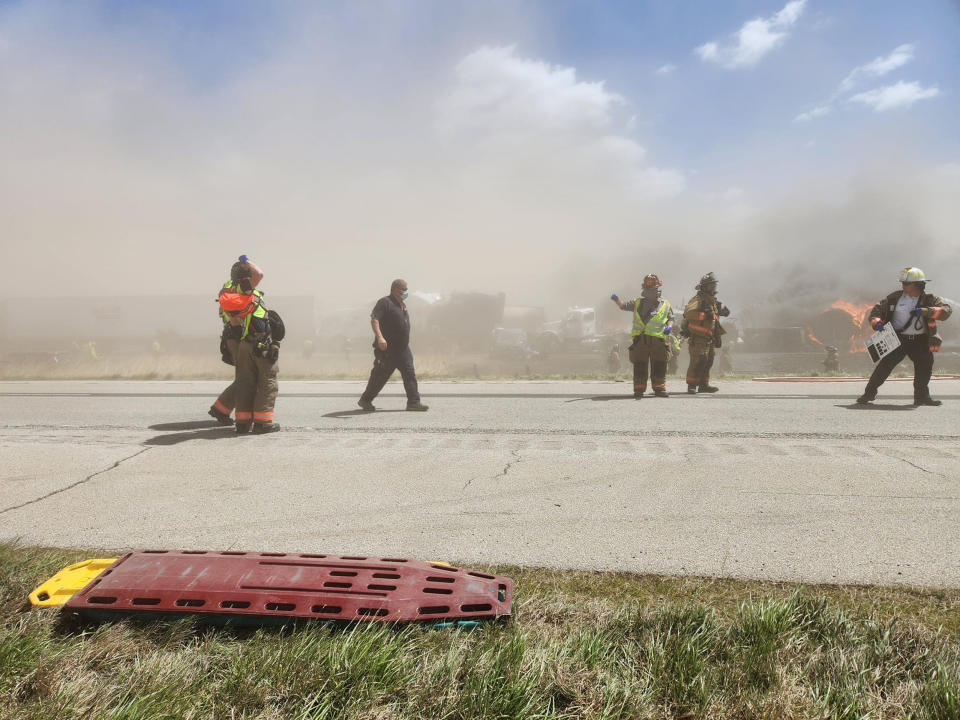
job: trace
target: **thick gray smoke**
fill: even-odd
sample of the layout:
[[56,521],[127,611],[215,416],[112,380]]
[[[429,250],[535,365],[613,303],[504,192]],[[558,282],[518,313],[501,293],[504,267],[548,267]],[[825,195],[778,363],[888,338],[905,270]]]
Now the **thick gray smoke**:
[[611,290],[631,296],[638,292],[643,275],[654,271],[664,280],[664,293],[676,302],[691,296],[699,276],[713,270],[720,278],[719,294],[748,324],[760,326],[801,325],[839,299],[858,304],[875,301],[898,287],[898,271],[905,266],[921,266],[932,280],[928,290],[949,298],[960,298],[960,204],[960,166],[946,164],[934,169],[902,168],[896,174],[889,167],[851,179],[842,190],[800,186],[770,205],[731,220],[711,202],[691,200],[674,203],[671,213],[661,212],[657,224],[648,219],[644,226],[658,229],[639,234],[635,248],[607,256],[585,253],[570,258],[553,280],[555,297],[565,291],[591,302],[601,302]]
[[[868,168],[833,195],[808,177],[771,198],[737,190],[708,194],[683,169],[669,167],[638,141],[631,117],[638,108],[610,87],[539,59],[535,17],[513,5],[499,15],[466,8],[458,31],[413,49],[400,39],[419,30],[399,4],[333,9],[323,4],[288,4],[271,17],[271,42],[252,36],[243,53],[219,46],[214,28],[204,57],[182,57],[183,30],[160,10],[135,10],[109,23],[93,5],[26,3],[0,8],[0,211],[6,292],[12,296],[199,295],[213,292],[240,251],[250,254],[266,272],[264,287],[275,294],[314,296],[320,313],[367,303],[386,292],[390,278],[404,275],[415,290],[506,292],[508,304],[545,306],[554,318],[567,306],[604,303],[611,292],[632,295],[646,272],[659,272],[671,299],[688,298],[699,275],[711,269],[721,276],[721,296],[760,323],[790,321],[839,297],[871,300],[895,286],[896,270],[907,264],[925,266],[942,294],[957,297],[960,170],[954,165]],[[489,45],[489,38],[510,38],[517,46]],[[241,15],[259,12],[256,5],[239,5]],[[743,158],[758,168],[763,158]]]

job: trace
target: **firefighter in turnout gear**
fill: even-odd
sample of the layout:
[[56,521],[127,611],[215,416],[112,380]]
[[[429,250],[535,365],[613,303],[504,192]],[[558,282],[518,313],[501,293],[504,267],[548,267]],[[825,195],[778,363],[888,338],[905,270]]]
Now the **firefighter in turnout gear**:
[[721,305],[716,296],[718,282],[715,275],[711,272],[701,278],[696,287],[697,293],[685,306],[683,317],[683,329],[688,337],[689,363],[686,378],[688,393],[693,394],[698,392],[711,393],[717,392],[719,388],[709,385],[710,371],[714,361],[715,349],[721,347],[721,337],[725,332],[719,322],[719,317],[729,315],[729,309]]
[[633,312],[633,322],[631,333],[633,340],[629,350],[629,357],[633,365],[633,394],[635,399],[641,399],[646,389],[648,378],[648,362],[650,379],[655,396],[660,397],[669,397],[665,387],[668,356],[668,344],[673,324],[673,312],[669,301],[660,297],[662,283],[656,274],[649,274],[644,278],[640,297],[629,301],[621,301],[615,293],[611,298],[622,310]]
[[937,321],[949,318],[953,309],[938,296],[925,292],[926,278],[924,272],[918,268],[911,267],[901,270],[899,277],[902,289],[889,294],[872,308],[869,321],[875,331],[882,330],[887,322],[891,323],[901,345],[878,361],[863,393],[857,400],[857,404],[868,404],[876,398],[878,390],[892,371],[906,356],[914,363],[914,406],[940,406],[942,401],[931,399],[928,386],[932,373],[935,352],[939,351],[942,341],[937,330]]
[[[277,379],[280,335],[283,327],[275,313],[269,313],[263,303],[263,294],[253,291],[249,283],[241,283],[241,293],[222,292],[219,299],[221,307],[233,320],[239,321],[239,340],[236,353],[235,388],[236,407],[235,412],[236,432],[243,435],[252,429],[254,433],[259,434],[277,431],[281,428],[274,420],[274,406],[278,389]],[[278,328],[273,328],[270,315],[277,318]]]
[[[255,289],[262,279],[263,273],[254,263],[250,262],[246,255],[241,255],[239,260],[231,267],[230,280],[221,287],[217,300],[225,293],[240,294],[252,294],[261,299],[263,294]],[[219,313],[223,323],[220,345],[220,349],[223,362],[235,367],[239,342],[242,334],[242,319],[233,317],[221,308]],[[235,407],[236,373],[233,382],[222,391],[207,413],[223,425],[232,424],[231,413]]]

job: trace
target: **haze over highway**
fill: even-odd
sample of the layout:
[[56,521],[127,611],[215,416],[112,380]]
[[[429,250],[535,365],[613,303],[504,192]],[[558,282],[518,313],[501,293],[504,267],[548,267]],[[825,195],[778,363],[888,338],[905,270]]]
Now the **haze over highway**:
[[910,382],[889,382],[874,407],[855,407],[862,383],[794,383],[720,382],[722,393],[634,401],[625,382],[422,382],[429,413],[406,413],[400,385],[389,385],[371,415],[356,408],[360,382],[282,382],[277,410],[283,433],[239,438],[206,416],[222,382],[0,382],[0,539],[33,544],[113,549],[156,547],[377,554],[452,561],[828,582],[958,586],[960,574],[960,380],[942,380],[930,386],[941,408],[912,408]]

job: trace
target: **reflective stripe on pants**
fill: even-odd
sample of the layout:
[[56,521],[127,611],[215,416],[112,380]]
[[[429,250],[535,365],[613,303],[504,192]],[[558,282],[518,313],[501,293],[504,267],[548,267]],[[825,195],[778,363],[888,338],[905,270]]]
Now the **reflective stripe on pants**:
[[688,342],[689,355],[690,359],[686,376],[686,382],[690,385],[708,384],[710,377],[710,370],[713,364],[715,351],[712,339],[703,339],[692,337]]
[[[236,368],[236,418],[237,422],[248,422],[252,420],[258,424],[272,422],[274,407],[278,390],[277,376],[278,372],[278,363],[271,363],[255,353],[255,344],[250,341],[241,341],[239,345]],[[258,415],[262,417],[269,416],[270,420],[259,420]]]

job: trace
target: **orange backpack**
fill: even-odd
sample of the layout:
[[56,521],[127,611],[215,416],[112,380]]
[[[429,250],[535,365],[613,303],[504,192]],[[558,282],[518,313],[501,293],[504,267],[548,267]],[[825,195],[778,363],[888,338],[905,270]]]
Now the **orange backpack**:
[[238,293],[234,293],[226,291],[222,291],[218,297],[218,301],[222,311],[228,315],[235,318],[242,318],[253,312],[258,304],[256,296],[252,294],[247,295]]

